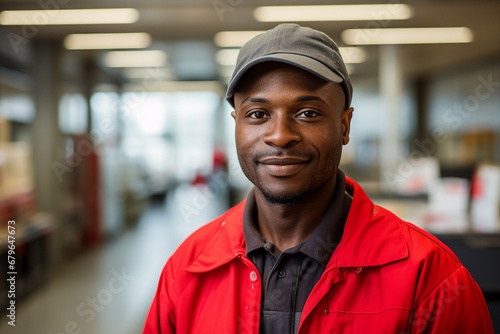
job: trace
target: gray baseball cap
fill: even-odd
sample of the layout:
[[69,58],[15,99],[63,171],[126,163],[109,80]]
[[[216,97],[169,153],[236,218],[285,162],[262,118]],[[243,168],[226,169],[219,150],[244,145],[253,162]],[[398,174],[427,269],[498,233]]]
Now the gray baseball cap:
[[229,83],[226,95],[226,99],[233,105],[233,96],[239,81],[248,70],[256,64],[268,61],[282,62],[295,66],[312,73],[327,81],[341,84],[345,94],[345,109],[350,106],[352,98],[352,85],[345,65],[338,48],[334,41],[324,33],[313,29],[293,24],[281,24],[270,30],[253,38],[242,47],[238,56],[235,69]]

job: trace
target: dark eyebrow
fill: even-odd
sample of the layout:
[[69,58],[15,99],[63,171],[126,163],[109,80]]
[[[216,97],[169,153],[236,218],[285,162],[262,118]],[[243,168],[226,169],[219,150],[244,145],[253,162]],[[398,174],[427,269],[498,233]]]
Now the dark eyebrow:
[[266,99],[257,97],[247,97],[246,99],[242,101],[240,105],[241,105],[246,102],[251,102],[264,103],[268,103],[270,102]]
[[300,102],[315,101],[319,101],[326,105],[328,104],[324,101],[324,100],[317,96],[307,95],[305,96],[300,96],[295,99],[296,102]]

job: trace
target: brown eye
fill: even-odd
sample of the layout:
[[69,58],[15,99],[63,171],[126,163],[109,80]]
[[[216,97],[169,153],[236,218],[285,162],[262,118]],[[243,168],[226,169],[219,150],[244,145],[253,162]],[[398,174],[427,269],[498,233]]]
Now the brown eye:
[[317,113],[311,110],[307,110],[298,115],[300,116],[308,118],[310,118],[314,117],[318,115]]
[[266,114],[264,112],[260,111],[254,111],[256,112],[252,112],[250,115],[251,118],[261,119],[266,117]]

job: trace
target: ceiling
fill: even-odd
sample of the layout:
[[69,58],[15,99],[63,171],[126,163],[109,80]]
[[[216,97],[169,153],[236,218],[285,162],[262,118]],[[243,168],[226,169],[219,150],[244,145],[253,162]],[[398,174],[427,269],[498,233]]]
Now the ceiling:
[[[61,8],[113,8],[134,7],[140,11],[140,19],[134,24],[116,25],[41,26],[33,39],[61,41],[69,33],[117,32],[146,32],[151,34],[154,42],[150,48],[160,48],[167,52],[170,65],[175,71],[179,79],[194,80],[217,79],[217,68],[214,55],[218,48],[213,43],[213,37],[217,32],[225,30],[264,30],[272,28],[278,23],[265,23],[254,21],[252,14],[257,6],[269,5],[269,1],[255,0],[126,0],[42,0],[40,3],[59,3]],[[398,46],[405,75],[416,77],[428,75],[434,72],[494,60],[500,59],[500,1],[450,1],[401,1],[412,6],[414,10],[414,16],[410,19],[387,22],[382,20],[335,22],[302,22],[301,24],[324,31],[340,45],[344,45],[340,37],[342,30],[352,28],[366,28],[375,25],[386,27],[469,27],[474,35],[474,42],[465,44],[434,44],[402,45]],[[365,46],[369,57],[365,63],[352,65],[353,75],[363,77],[377,75],[379,46]],[[13,9],[40,9],[39,2],[26,0],[6,1],[0,0],[0,10]],[[346,4],[346,2],[316,0],[312,3],[298,0],[276,0],[271,5]],[[0,38],[5,39],[8,32],[21,33],[22,26],[0,26]],[[83,53],[99,61],[103,51],[67,51]],[[356,2],[351,1],[347,4],[360,3],[382,3],[379,1],[370,1]]]

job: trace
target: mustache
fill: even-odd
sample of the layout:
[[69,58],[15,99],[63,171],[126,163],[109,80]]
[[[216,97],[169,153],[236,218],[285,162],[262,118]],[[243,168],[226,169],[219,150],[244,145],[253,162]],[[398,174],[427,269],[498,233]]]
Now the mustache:
[[257,164],[262,159],[268,157],[283,157],[285,156],[290,157],[294,157],[310,159],[314,156],[313,155],[309,153],[285,150],[275,150],[271,151],[268,151],[260,153],[258,153],[252,156],[252,161]]

